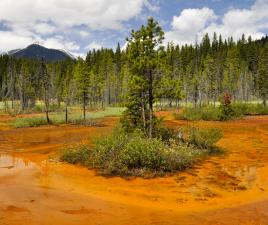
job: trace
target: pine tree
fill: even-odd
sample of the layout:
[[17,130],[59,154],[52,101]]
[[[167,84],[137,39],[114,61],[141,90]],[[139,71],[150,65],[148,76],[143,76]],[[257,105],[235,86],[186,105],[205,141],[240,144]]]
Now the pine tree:
[[66,71],[62,85],[63,86],[63,90],[62,97],[65,103],[65,122],[67,125],[68,121],[68,107],[70,103],[71,99],[74,95],[73,93],[75,88],[75,82],[72,75],[73,73],[73,67],[72,62],[67,62],[66,69]]
[[160,46],[164,38],[164,33],[161,28],[158,24],[153,18],[149,18],[146,26],[142,26],[140,30],[136,31],[132,31],[131,36],[128,40],[128,53],[131,69],[131,86],[129,92],[129,98],[130,102],[128,105],[128,109],[127,114],[132,125],[139,127],[138,126],[139,121],[143,121],[142,125],[145,130],[147,130],[148,137],[152,137],[154,124],[153,119],[153,111],[154,95],[153,90],[154,86],[154,82],[156,78],[156,72],[158,60],[158,55],[160,50]]
[[51,85],[50,80],[50,76],[47,70],[47,67],[43,58],[40,63],[40,72],[39,70],[40,77],[42,77],[41,85],[42,89],[43,100],[45,105],[45,110],[47,122],[49,125],[50,121],[49,116],[49,112],[50,94],[50,89]]
[[88,100],[89,88],[90,84],[89,69],[83,59],[79,58],[75,66],[74,70],[74,74],[77,87],[78,97],[81,98],[82,98],[83,106],[83,117],[85,121],[86,119],[86,107]]
[[28,64],[26,63],[28,62],[23,61],[21,66],[18,78],[18,85],[20,100],[21,109],[24,110],[28,107],[28,102],[29,98],[33,93],[33,89],[31,85],[30,73]]
[[204,62],[204,79],[206,83],[206,87],[205,90],[207,97],[208,105],[210,100],[214,100],[213,101],[215,107],[216,99],[216,77],[217,73],[215,61],[212,57],[208,56],[207,56]]

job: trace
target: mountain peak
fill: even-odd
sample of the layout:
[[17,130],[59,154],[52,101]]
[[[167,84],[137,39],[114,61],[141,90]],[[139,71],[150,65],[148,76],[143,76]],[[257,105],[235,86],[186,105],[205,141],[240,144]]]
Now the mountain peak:
[[74,59],[74,58],[71,54],[67,52],[62,50],[54,49],[47,48],[43,46],[38,42],[31,44],[25,48],[23,49],[18,49],[9,51],[8,54],[17,58],[37,59],[43,59],[48,62],[61,61],[67,59]]

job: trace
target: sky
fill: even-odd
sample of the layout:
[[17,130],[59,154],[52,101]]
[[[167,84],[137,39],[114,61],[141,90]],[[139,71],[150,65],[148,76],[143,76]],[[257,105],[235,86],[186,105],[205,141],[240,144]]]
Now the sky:
[[70,52],[76,56],[84,56],[89,50],[103,48],[115,48],[118,42],[123,46],[132,29],[138,29],[141,25],[146,23],[148,17],[153,16],[159,23],[165,32],[165,43],[172,42],[179,44],[194,43],[196,39],[200,42],[204,34],[207,33],[212,37],[213,33],[216,32],[226,38],[232,36],[236,40],[240,38],[244,33],[247,36],[251,35],[253,39],[257,39],[268,34],[268,0],[179,0],[44,0],[0,0],[0,52],[5,52],[14,49],[23,48],[33,43],[38,43],[50,48],[62,49]]

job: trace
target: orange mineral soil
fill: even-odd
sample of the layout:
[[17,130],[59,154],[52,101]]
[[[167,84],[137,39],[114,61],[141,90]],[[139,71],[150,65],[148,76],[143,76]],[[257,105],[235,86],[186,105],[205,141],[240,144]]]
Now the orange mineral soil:
[[[8,126],[7,122],[13,119],[0,114],[0,225],[123,225],[143,225],[147,224],[166,225],[268,225],[268,116],[248,117],[242,120],[221,123],[217,122],[195,122],[194,125],[202,127],[218,127],[224,130],[224,137],[217,145],[225,150],[224,154],[210,157],[188,170],[170,176],[151,179],[134,178],[126,179],[115,177],[109,178],[97,175],[94,171],[77,166],[54,162],[50,158],[66,145],[71,145],[83,141],[90,142],[99,136],[108,133],[117,122],[119,118],[107,118],[102,120],[102,126],[96,127],[68,126],[15,129]],[[175,121],[169,112],[158,113],[166,118],[166,124],[174,129],[189,124],[184,121]]]

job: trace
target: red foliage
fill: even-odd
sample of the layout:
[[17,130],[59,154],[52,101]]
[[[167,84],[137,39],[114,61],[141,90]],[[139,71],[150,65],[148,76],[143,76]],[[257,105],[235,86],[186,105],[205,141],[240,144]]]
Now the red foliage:
[[231,100],[232,98],[230,94],[226,92],[225,91],[223,98],[223,104],[226,105],[226,106],[231,104]]

